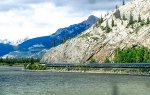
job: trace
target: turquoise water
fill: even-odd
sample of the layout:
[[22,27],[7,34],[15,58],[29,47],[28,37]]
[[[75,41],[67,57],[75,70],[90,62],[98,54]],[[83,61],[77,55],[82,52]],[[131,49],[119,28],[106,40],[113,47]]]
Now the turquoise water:
[[150,95],[150,76],[139,76],[121,75],[101,74],[81,73],[60,73],[48,72],[20,71],[20,69],[14,68],[13,69],[7,68],[0,68],[0,95]]

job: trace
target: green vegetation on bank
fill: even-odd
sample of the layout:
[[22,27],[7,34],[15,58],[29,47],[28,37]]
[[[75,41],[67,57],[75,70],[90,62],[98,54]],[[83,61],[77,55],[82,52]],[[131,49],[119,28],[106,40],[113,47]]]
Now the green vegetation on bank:
[[115,50],[115,54],[114,59],[114,61],[113,59],[114,63],[150,63],[150,50],[148,48],[142,47],[129,47],[131,48],[123,49],[123,50],[119,48]]
[[30,58],[17,58],[19,59],[15,58],[0,58],[0,66],[22,66],[26,69],[31,70],[45,70],[48,68],[46,66],[40,65],[40,59]]
[[0,58],[0,65],[6,65],[10,66],[17,65],[21,65],[24,66],[22,65],[27,64],[31,63],[32,64],[40,61],[40,59],[28,58],[17,58],[19,59],[15,58]]
[[40,63],[33,63],[35,64],[28,63],[30,64],[25,64],[24,67],[25,69],[30,70],[47,70],[47,67],[43,65],[38,64]]

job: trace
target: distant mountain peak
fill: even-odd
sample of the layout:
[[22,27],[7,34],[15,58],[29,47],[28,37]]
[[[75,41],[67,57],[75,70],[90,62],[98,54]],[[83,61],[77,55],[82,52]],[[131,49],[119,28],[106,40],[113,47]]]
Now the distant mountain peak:
[[97,20],[99,18],[93,15],[90,15],[87,20],[87,21],[91,21],[96,19]]
[[[93,15],[90,15],[87,20],[85,20],[82,22],[78,24],[74,24],[67,27],[58,29],[52,36],[56,35],[55,36],[57,35],[57,36],[61,37],[58,35],[62,35],[63,33],[63,36],[66,35],[67,31],[70,35],[70,33],[77,33],[78,34],[82,32],[90,27],[97,22],[99,18]],[[79,28],[79,30],[76,29]],[[80,30],[82,31],[79,31]]]
[[85,19],[84,23],[87,25],[92,25],[96,23],[94,22],[97,22],[99,18],[93,15],[90,15],[86,21]]

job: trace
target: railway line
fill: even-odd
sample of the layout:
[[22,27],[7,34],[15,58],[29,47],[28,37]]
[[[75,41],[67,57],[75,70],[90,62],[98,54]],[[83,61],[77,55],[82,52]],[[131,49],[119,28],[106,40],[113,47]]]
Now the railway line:
[[57,63],[53,64],[49,64],[43,63],[45,64],[41,64],[49,67],[86,67],[101,68],[150,68],[150,63],[109,63],[105,64],[107,63],[101,64],[94,63],[90,64],[75,64],[71,63],[63,64]]

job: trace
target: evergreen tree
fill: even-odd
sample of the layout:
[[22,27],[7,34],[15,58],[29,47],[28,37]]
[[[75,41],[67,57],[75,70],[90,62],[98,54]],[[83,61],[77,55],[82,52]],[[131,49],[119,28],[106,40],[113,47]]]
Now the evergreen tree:
[[112,28],[114,25],[114,20],[112,18]]
[[125,5],[125,1],[123,0],[122,5]]
[[145,23],[150,24],[150,21],[148,16],[147,21],[147,22]]
[[125,14],[124,13],[122,19],[125,20],[126,20]]
[[3,58],[0,58],[0,63],[3,63]]
[[133,24],[131,25],[132,29],[134,28]]
[[116,5],[116,11],[118,9],[118,5]]
[[132,25],[134,23],[133,18],[132,12],[131,14],[130,12],[130,16],[128,25]]
[[104,63],[111,63],[111,62],[108,57],[104,60]]
[[141,15],[139,13],[138,22],[141,22]]
[[31,65],[32,64],[34,64],[34,59],[32,57],[30,60]]
[[101,24],[101,20],[99,19],[97,23],[100,25]]
[[111,30],[108,23],[108,19],[106,22],[106,33],[109,33]]
[[100,23],[103,23],[104,19],[103,21],[103,18],[101,14]]
[[108,19],[106,22],[106,28],[109,28]]
[[95,27],[98,27],[98,23],[100,22],[96,22],[95,25]]
[[118,8],[114,14],[115,17],[121,19],[121,14],[119,9]]
[[62,44],[66,42],[67,40],[65,37],[61,42]]

